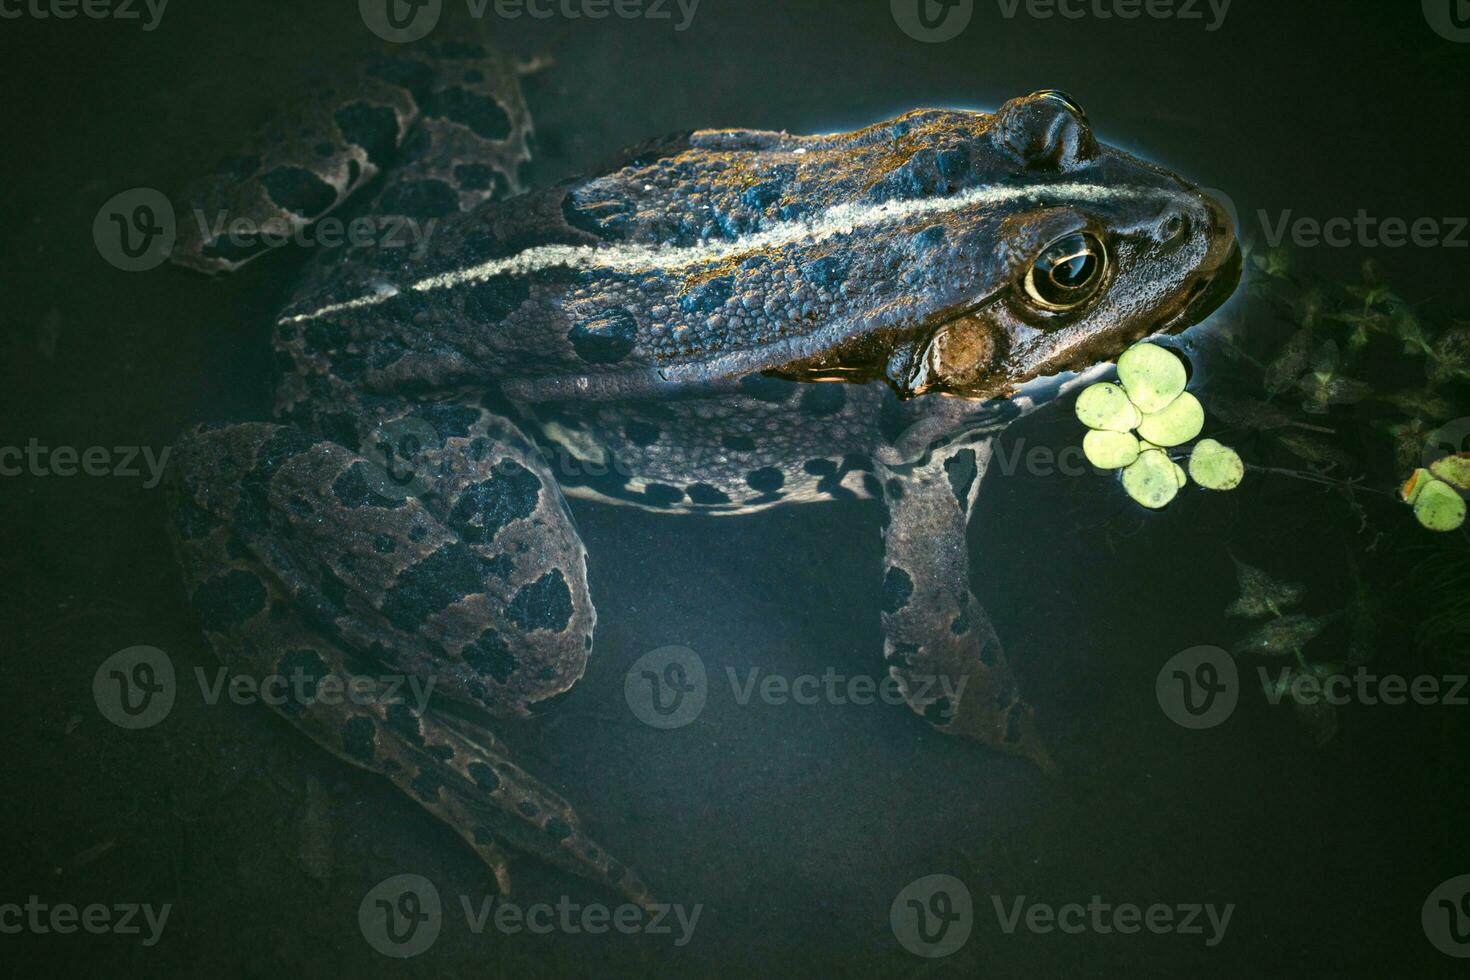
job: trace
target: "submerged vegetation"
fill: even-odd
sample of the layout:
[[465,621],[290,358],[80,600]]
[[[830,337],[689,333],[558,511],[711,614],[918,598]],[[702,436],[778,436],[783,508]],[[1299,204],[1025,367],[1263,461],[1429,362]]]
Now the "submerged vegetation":
[[[1470,320],[1434,323],[1392,289],[1375,261],[1364,262],[1360,282],[1340,286],[1296,274],[1286,249],[1252,253],[1245,300],[1219,316],[1200,343],[1214,345],[1224,357],[1211,359],[1212,378],[1197,400],[1185,388],[1184,365],[1164,347],[1141,343],[1119,358],[1119,383],[1093,385],[1077,399],[1077,416],[1089,428],[1083,449],[1096,467],[1121,470],[1123,488],[1138,502],[1153,509],[1168,504],[1185,484],[1184,471],[1169,452],[1201,434],[1208,413],[1213,434],[1242,446],[1239,454],[1212,438],[1200,439],[1188,459],[1188,476],[1201,486],[1230,490],[1248,480],[1247,508],[1278,503],[1286,480],[1309,483],[1339,507],[1349,584],[1327,608],[1306,612],[1307,590],[1234,557],[1239,594],[1224,612],[1251,622],[1231,652],[1287,665],[1262,681],[1270,701],[1291,704],[1301,727],[1321,746],[1339,733],[1339,708],[1319,698],[1298,696],[1378,658],[1393,659],[1392,670],[1449,672],[1470,670],[1470,549],[1464,526],[1470,469]],[[1293,545],[1318,551],[1341,546],[1304,538]],[[1322,510],[1311,506],[1307,522],[1321,524]],[[1303,498],[1293,493],[1289,506],[1300,508]]]

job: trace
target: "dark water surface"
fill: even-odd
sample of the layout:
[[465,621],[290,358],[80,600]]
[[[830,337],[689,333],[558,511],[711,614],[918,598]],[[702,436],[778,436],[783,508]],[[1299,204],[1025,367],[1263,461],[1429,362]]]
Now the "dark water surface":
[[[881,674],[881,543],[872,504],[778,510],[739,520],[675,518],[575,502],[600,617],[589,673],[555,713],[502,733],[524,766],[564,793],[596,836],[671,902],[703,908],[687,945],[666,936],[472,933],[458,904],[493,894],[493,881],[457,837],[386,783],[329,758],[264,708],[202,702],[191,675],[214,668],[167,548],[161,492],[131,478],[0,477],[5,538],[0,659],[6,781],[0,797],[0,902],[170,904],[171,914],[156,946],[137,936],[0,932],[0,958],[28,976],[514,975],[1454,976],[1466,968],[1427,939],[1420,910],[1439,883],[1469,872],[1464,706],[1346,706],[1336,738],[1317,748],[1286,707],[1267,704],[1248,669],[1238,709],[1218,728],[1189,732],[1159,710],[1154,676],[1173,653],[1203,644],[1231,647],[1248,627],[1222,613],[1236,593],[1231,555],[1305,587],[1305,612],[1346,609],[1359,567],[1384,591],[1413,567],[1402,551],[1375,549],[1334,495],[1306,482],[1258,476],[1235,494],[1189,493],[1159,516],[1135,508],[1110,480],[1022,469],[989,479],[970,538],[974,584],[1057,747],[1059,774],[937,734],[902,706],[738,703],[725,672]],[[701,2],[687,31],[666,20],[484,21],[497,43],[556,63],[531,83],[540,141],[535,180],[550,183],[655,134],[721,125],[818,132],[856,127],[920,105],[987,107],[1041,87],[1063,87],[1085,105],[1099,136],[1230,195],[1256,237],[1256,216],[1463,216],[1470,47],[1436,34],[1418,3],[1234,2],[1216,31],[1204,20],[1004,17],[1003,5],[977,0],[971,25],[954,41],[920,44],[897,27],[887,1]],[[265,325],[289,289],[300,255],[276,254],[220,282],[165,269],[130,275],[105,264],[91,241],[93,214],[123,188],[180,186],[322,75],[342,74],[373,41],[351,3],[171,1],[156,31],[113,20],[0,19],[6,122],[0,142],[2,445],[167,446],[195,415],[258,412],[270,397]],[[1428,316],[1470,316],[1466,248],[1302,248],[1300,268],[1354,282],[1365,257]],[[1025,902],[1234,906],[1222,942],[1200,935],[1004,930],[994,908]],[[636,722],[622,697],[625,672],[645,652],[672,643],[697,650],[713,678],[708,705],[694,725],[663,732]],[[125,732],[98,713],[91,678],[107,655],[137,644],[164,649],[188,683],[163,724]],[[405,962],[379,956],[359,932],[358,905],[376,883],[398,873],[428,877],[447,909],[432,949]],[[932,873],[958,877],[975,901],[969,942],[945,959],[923,960],[902,948],[889,925],[889,906],[908,883]],[[613,903],[600,889],[522,857],[512,863],[517,902]],[[1410,616],[1392,602],[1371,663],[1382,673],[1424,673]],[[1021,422],[1006,444],[1062,450],[1081,435],[1063,403]],[[1189,347],[1203,380],[1228,386],[1233,374],[1209,353],[1206,324]],[[1370,515],[1390,540],[1420,534],[1402,508],[1384,501]],[[1356,628],[1341,620],[1316,643],[1346,648]],[[1378,459],[1378,484],[1392,487],[1393,466]],[[1249,328],[1281,329],[1264,311]]]

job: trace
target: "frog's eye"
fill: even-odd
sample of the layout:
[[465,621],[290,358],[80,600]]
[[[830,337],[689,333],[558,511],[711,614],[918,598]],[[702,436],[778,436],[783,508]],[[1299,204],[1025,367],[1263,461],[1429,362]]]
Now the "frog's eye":
[[1099,239],[1088,233],[1073,233],[1057,240],[1044,248],[1025,276],[1024,285],[1029,298],[1041,309],[1054,312],[1074,309],[1092,297],[1104,280],[1108,261],[1106,250]]

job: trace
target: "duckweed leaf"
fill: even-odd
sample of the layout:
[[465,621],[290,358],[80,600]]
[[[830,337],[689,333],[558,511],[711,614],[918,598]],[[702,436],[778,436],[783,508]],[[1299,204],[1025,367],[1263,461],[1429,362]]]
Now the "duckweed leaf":
[[1161,409],[1144,415],[1137,427],[1139,435],[1144,439],[1156,445],[1170,447],[1179,445],[1196,438],[1203,429],[1204,421],[1204,411],[1198,399],[1188,392],[1183,392]]
[[1233,558],[1236,568],[1237,580],[1240,591],[1238,598],[1226,610],[1226,615],[1247,618],[1258,618],[1269,615],[1281,616],[1283,610],[1297,603],[1304,592],[1300,585],[1278,581],[1262,570]]
[[1244,465],[1239,455],[1232,449],[1212,439],[1204,439],[1195,445],[1189,460],[1189,475],[1199,484],[1208,489],[1220,491],[1232,490],[1240,484],[1244,475]]
[[1430,530],[1444,532],[1457,530],[1464,522],[1466,514],[1465,500],[1449,485],[1439,480],[1431,479],[1422,481],[1413,501],[1414,515],[1421,525]]
[[1456,488],[1463,490],[1470,490],[1470,453],[1459,453],[1443,457],[1431,463],[1429,469],[1434,476]]
[[1138,503],[1151,509],[1159,509],[1167,505],[1178,493],[1179,485],[1174,472],[1174,464],[1165,453],[1156,449],[1142,451],[1136,460],[1122,470],[1122,483],[1129,496]]
[[1117,365],[1120,382],[1127,395],[1140,412],[1147,414],[1159,411],[1171,403],[1184,391],[1187,379],[1184,365],[1177,355],[1167,349],[1152,344],[1142,343],[1129,348],[1119,359]]
[[1408,479],[1401,485],[1400,492],[1401,499],[1408,504],[1413,505],[1424,488],[1433,478],[1429,470],[1421,467],[1414,470]]
[[1090,386],[1079,395],[1075,407],[1076,416],[1091,429],[1126,433],[1138,425],[1141,417],[1139,411],[1130,400],[1123,388],[1111,383],[1098,383]]
[[1083,441],[1083,452],[1088,461],[1100,469],[1117,469],[1125,467],[1136,461],[1140,452],[1139,440],[1131,433],[1093,429],[1087,433]]

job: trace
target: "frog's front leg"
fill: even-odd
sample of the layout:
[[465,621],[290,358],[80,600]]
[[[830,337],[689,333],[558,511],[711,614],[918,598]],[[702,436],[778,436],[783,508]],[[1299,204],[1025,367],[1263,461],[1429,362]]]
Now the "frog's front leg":
[[975,738],[988,745],[1030,758],[1047,770],[1053,765],[1035,725],[1033,708],[1019,697],[1018,687],[987,613],[971,591],[966,528],[992,453],[993,436],[908,451],[909,460],[902,451],[879,463],[883,479],[885,567],[882,607],[886,662],[910,706],[941,731]]
[[[569,804],[511,762],[504,747],[462,708],[445,710],[445,699],[483,707],[498,717],[521,716],[570,687],[582,674],[591,648],[594,614],[586,588],[585,553],[558,490],[537,451],[508,421],[473,406],[428,403],[387,421],[426,433],[425,476],[417,496],[394,492],[392,479],[361,454],[290,427],[255,422],[196,432],[180,446],[172,490],[180,555],[188,588],[213,648],[236,673],[303,683],[311,696],[286,698],[274,707],[316,741],[349,762],[383,774],[462,835],[492,869],[503,892],[509,884],[501,845],[527,851],[580,875],[607,883],[638,903],[650,901],[642,882],[584,834]],[[429,690],[427,711],[403,690],[392,700],[374,677],[414,677]]]

